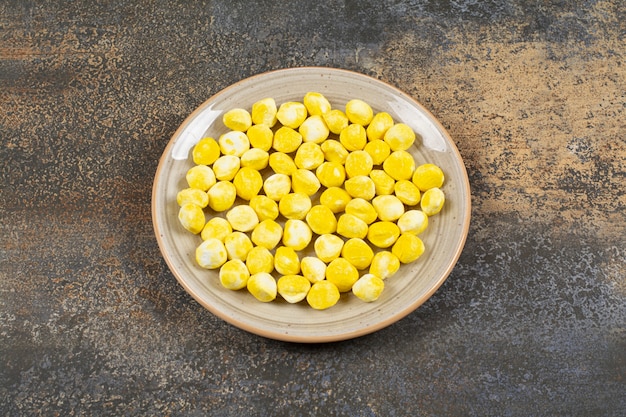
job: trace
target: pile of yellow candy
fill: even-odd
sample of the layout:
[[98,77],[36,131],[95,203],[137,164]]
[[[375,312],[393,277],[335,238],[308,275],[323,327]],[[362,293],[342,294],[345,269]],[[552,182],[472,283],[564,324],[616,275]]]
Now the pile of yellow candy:
[[[418,235],[426,229],[429,217],[441,212],[445,199],[443,191],[444,174],[437,165],[426,163],[418,166],[408,150],[415,142],[415,132],[406,124],[396,123],[387,112],[374,113],[370,105],[359,99],[349,100],[344,111],[333,109],[323,94],[308,92],[301,102],[284,102],[278,108],[273,98],[267,98],[254,103],[250,110],[235,108],[223,114],[223,123],[230,130],[217,139],[206,137],[199,141],[192,150],[194,165],[186,174],[187,187],[177,194],[180,222],[185,229],[201,236],[202,240],[196,251],[196,261],[202,268],[219,269],[219,280],[225,288],[236,290],[246,288],[258,301],[269,302],[280,296],[290,304],[306,300],[312,308],[322,310],[337,304],[341,293],[350,292],[367,303],[378,299],[384,287],[384,280],[396,273],[402,264],[413,262],[424,253],[424,245]],[[207,222],[205,210],[213,210]]]

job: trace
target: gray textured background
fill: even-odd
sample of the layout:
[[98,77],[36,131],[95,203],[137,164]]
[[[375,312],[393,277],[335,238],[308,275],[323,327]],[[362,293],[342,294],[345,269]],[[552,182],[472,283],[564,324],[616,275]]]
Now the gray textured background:
[[[34,415],[395,416],[550,416],[626,416],[626,240],[625,9],[621,1],[308,1],[276,2],[212,1],[197,3],[162,1],[0,1],[0,354],[0,415]],[[151,185],[159,158],[172,133],[194,108],[229,84],[266,70],[311,65],[351,69],[387,81],[422,102],[447,127],[465,160],[473,188],[473,219],[465,250],[449,279],[427,303],[403,320],[379,332],[355,340],[324,345],[298,345],[263,339],[230,326],[203,309],[179,286],[161,258],[152,229],[150,209]]]

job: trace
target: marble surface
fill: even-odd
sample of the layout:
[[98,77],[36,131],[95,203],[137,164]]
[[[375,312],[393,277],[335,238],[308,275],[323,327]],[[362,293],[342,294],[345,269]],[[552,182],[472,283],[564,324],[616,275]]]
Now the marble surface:
[[[291,2],[57,1],[35,2],[1,0],[0,5],[0,331],[0,416],[164,415],[263,416],[343,415],[348,416],[626,416],[626,126],[625,9],[621,1],[347,1]],[[465,250],[450,277],[428,302],[403,320],[376,333],[350,341],[319,345],[301,345],[264,339],[228,325],[201,307],[178,285],[160,255],[152,228],[150,206],[152,180],[161,154],[173,132],[192,110],[220,89],[249,76],[273,69],[313,65],[350,69],[384,80],[420,100],[450,131],[466,163],[472,187],[472,223]]]

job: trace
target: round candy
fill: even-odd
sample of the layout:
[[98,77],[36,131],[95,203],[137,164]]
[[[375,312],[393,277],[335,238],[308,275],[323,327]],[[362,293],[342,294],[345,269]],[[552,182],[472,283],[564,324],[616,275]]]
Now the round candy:
[[384,140],[390,147],[391,151],[403,151],[408,149],[414,142],[416,138],[415,134],[411,128],[407,125],[402,123],[397,123],[391,127],[387,130],[384,136]]
[[429,163],[421,165],[416,168],[412,178],[413,183],[423,192],[431,188],[439,188],[443,185],[444,181],[444,174],[442,170],[438,166]]
[[271,250],[276,247],[283,237],[283,229],[279,223],[271,219],[267,219],[260,222],[254,229],[251,235],[251,239],[254,244]]
[[296,219],[300,220],[304,219],[306,215],[312,207],[311,199],[306,194],[298,193],[290,193],[281,198],[279,202],[279,211],[286,219]]
[[445,196],[444,192],[440,189],[435,187],[429,189],[423,194],[421,202],[421,206],[422,210],[426,215],[431,216],[435,215],[441,211],[445,202]]
[[415,235],[410,233],[406,233],[399,236],[392,248],[392,253],[397,256],[400,262],[406,264],[417,260],[424,252],[425,248],[422,240]]
[[272,254],[269,249],[261,246],[254,246],[249,252],[246,258],[246,265],[251,275],[263,272],[267,273],[271,273],[274,268],[274,259]]
[[221,153],[219,145],[216,140],[210,137],[207,137],[200,140],[194,147],[192,151],[192,158],[195,164],[200,165],[210,165],[214,163],[220,155]]
[[229,222],[225,219],[221,217],[213,217],[206,223],[201,233],[201,238],[204,240],[211,238],[217,239],[223,242],[228,235],[232,232],[232,227]]
[[346,292],[351,290],[352,286],[359,278],[359,273],[356,267],[347,260],[343,258],[339,257],[330,262],[326,269],[326,279],[335,285],[340,292]]
[[382,293],[384,289],[384,281],[380,278],[372,274],[365,274],[355,282],[352,288],[353,294],[363,301],[366,302],[372,302],[378,299]]
[[201,268],[214,269],[221,267],[227,260],[227,253],[224,244],[219,240],[211,237],[210,239],[204,240],[196,249],[195,253],[196,261]]
[[303,99],[303,103],[307,110],[310,115],[322,115],[328,113],[331,109],[331,104],[325,96],[320,93],[316,92],[307,92]]
[[400,264],[398,257],[391,252],[386,250],[384,250],[375,254],[370,266],[369,272],[374,275],[384,280],[385,279],[395,274],[399,270]]
[[271,128],[276,123],[277,119],[277,109],[275,101],[273,98],[264,98],[254,103],[252,106],[251,118],[253,123],[256,125],[265,125]]
[[300,261],[298,255],[294,249],[290,247],[283,246],[279,246],[275,251],[274,260],[274,267],[277,272],[283,275],[294,275],[299,274],[300,270]]
[[304,143],[314,143],[318,144],[321,143],[327,139],[329,135],[329,130],[321,115],[314,115],[307,118],[300,126],[298,130],[302,137]]
[[251,231],[259,224],[259,220],[257,215],[255,211],[248,205],[239,205],[230,209],[226,214],[226,218],[231,225],[234,230],[242,232],[247,232]]
[[388,129],[394,125],[393,119],[389,113],[384,112],[380,112],[373,116],[373,118],[366,130],[367,136],[369,140],[373,142],[377,140],[382,140],[384,136]]
[[180,223],[185,229],[194,234],[197,234],[201,232],[205,225],[205,217],[204,212],[201,207],[196,205],[192,203],[184,203],[179,209],[178,214],[178,218]]
[[353,238],[346,241],[342,249],[341,257],[347,260],[359,270],[365,269],[369,267],[373,258],[374,253],[370,246],[363,240],[358,238]]
[[227,210],[232,207],[236,199],[236,187],[229,181],[219,181],[214,186],[209,189],[207,193],[209,197],[209,207],[215,211],[220,212]]
[[277,281],[278,293],[289,303],[296,303],[305,299],[311,287],[310,281],[303,276],[293,274],[295,275],[284,275]]
[[411,179],[415,166],[415,162],[411,154],[403,150],[398,150],[391,153],[383,163],[383,168],[385,172],[395,180],[406,180]]
[[247,281],[247,289],[256,299],[262,302],[269,302],[275,300],[277,293],[277,282],[271,274],[265,272],[261,272],[256,274],[251,275]]
[[335,233],[337,226],[337,221],[333,212],[327,206],[319,204],[312,207],[307,214],[305,218],[307,223],[313,232],[319,235]]
[[323,310],[336,305],[340,298],[340,293],[337,287],[332,283],[326,280],[322,280],[313,284],[306,297],[307,303],[313,308],[317,310]]
[[252,124],[252,119],[250,114],[247,110],[240,108],[234,108],[224,113],[223,118],[223,122],[225,126],[234,131],[239,131],[244,132],[248,130]]
[[373,115],[373,111],[370,105],[364,101],[359,99],[351,99],[346,105],[346,115],[352,124],[353,123],[358,124],[362,126],[366,126],[372,121]]
[[246,287],[250,274],[244,262],[238,259],[233,259],[228,261],[220,268],[219,275],[220,282],[225,288],[233,290],[238,290]]

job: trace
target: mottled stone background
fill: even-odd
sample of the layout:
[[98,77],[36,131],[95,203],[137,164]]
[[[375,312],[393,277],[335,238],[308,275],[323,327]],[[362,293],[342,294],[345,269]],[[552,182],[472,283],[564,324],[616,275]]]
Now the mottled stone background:
[[[348,416],[626,416],[626,67],[626,10],[622,1],[473,1],[205,1],[0,1],[0,416],[156,415],[275,416],[343,415]],[[195,107],[229,84],[266,70],[307,65],[338,67],[362,72],[393,84],[423,103],[449,130],[466,162],[473,193],[472,225],[465,250],[449,279],[426,304],[398,323],[367,337],[326,345],[298,345],[263,339],[230,326],[203,309],[178,285],[160,255],[152,229],[150,208],[151,184],[160,155],[176,128]]]

